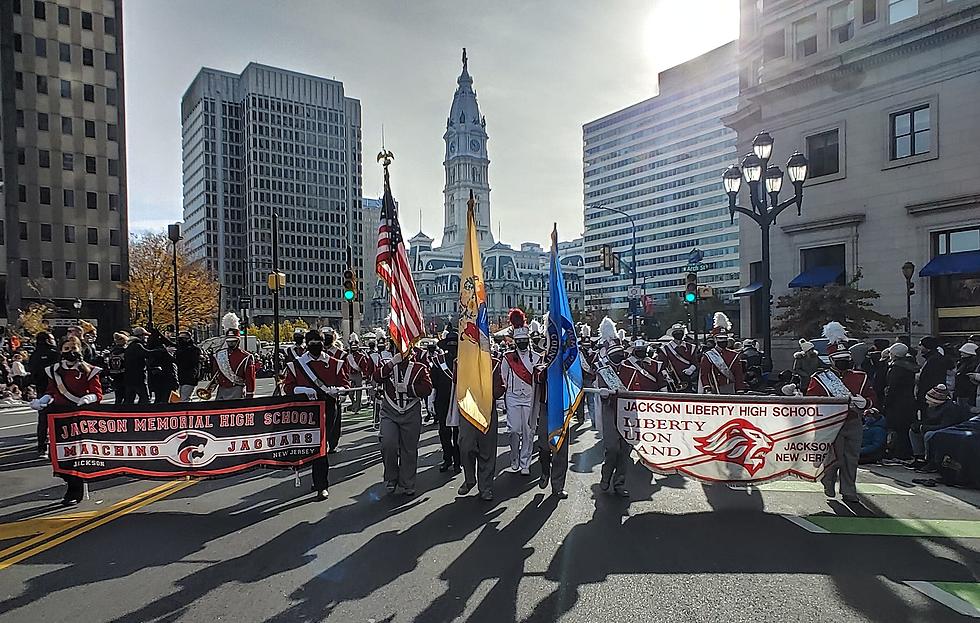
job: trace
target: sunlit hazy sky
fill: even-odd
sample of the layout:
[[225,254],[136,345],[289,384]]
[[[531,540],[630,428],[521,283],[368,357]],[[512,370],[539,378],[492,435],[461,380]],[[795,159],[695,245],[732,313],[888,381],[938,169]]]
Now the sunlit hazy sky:
[[179,99],[202,65],[239,73],[250,60],[343,81],[346,95],[360,100],[363,111],[364,196],[380,196],[382,175],[374,157],[380,147],[383,124],[387,146],[397,156],[392,171],[394,193],[400,204],[404,229],[409,236],[419,230],[420,211],[424,230],[438,239],[443,225],[443,133],[459,70],[461,48],[467,47],[474,84],[489,133],[491,208],[495,236],[499,221],[504,242],[545,241],[555,220],[563,240],[582,232],[582,124],[656,94],[656,73],[738,37],[738,0],[483,0],[280,0],[127,0],[124,12],[130,221],[132,231],[161,227],[182,218]]

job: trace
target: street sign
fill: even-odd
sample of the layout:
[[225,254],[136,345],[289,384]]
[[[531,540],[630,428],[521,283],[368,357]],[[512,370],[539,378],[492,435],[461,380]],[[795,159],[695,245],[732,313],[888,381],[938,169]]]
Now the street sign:
[[698,286],[698,298],[701,299],[709,298],[713,297],[713,290],[712,286]]
[[696,248],[689,252],[687,261],[688,265],[697,265],[701,263],[704,257],[704,252]]
[[641,290],[639,286],[633,285],[628,288],[627,292],[629,300],[638,300],[641,294]]
[[696,264],[692,265],[689,265],[682,268],[681,272],[685,273],[688,272],[699,272],[709,270],[710,267],[705,264]]

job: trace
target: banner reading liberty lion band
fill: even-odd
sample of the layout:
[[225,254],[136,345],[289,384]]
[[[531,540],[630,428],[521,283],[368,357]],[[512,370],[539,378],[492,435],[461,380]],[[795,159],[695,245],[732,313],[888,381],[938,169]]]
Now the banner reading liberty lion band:
[[260,466],[285,468],[298,467],[326,453],[326,404],[321,401],[296,400],[294,396],[256,399],[156,405],[99,405],[65,413],[49,412],[49,432],[50,454],[55,473],[73,475],[89,480],[119,475],[154,478],[226,476]]
[[836,398],[745,396],[715,396],[649,393],[626,393],[617,398],[617,426],[624,439],[631,444],[645,464],[655,472],[667,474],[679,473],[707,482],[758,482],[777,479],[791,475],[808,480],[817,480],[836,459],[832,444],[847,416],[848,406],[846,400]]

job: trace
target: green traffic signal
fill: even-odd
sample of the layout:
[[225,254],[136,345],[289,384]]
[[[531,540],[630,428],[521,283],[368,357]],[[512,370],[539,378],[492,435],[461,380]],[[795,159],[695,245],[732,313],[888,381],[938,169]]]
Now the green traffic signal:
[[347,289],[343,292],[344,299],[347,301],[352,301],[354,298],[355,294],[353,290]]
[[684,296],[685,300],[685,302],[689,303],[693,303],[697,300],[697,295],[693,292],[686,292]]

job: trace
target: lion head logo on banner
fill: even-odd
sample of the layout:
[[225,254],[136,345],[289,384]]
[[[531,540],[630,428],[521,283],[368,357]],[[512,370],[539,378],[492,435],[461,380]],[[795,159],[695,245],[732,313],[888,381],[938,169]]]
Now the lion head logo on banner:
[[741,465],[753,476],[764,466],[767,454],[773,449],[774,440],[762,430],[743,419],[736,419],[730,421],[723,426],[707,436],[694,438],[697,443],[697,448],[706,455],[713,456],[720,460]]

